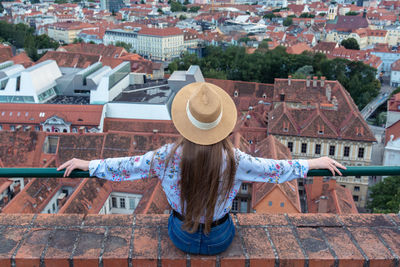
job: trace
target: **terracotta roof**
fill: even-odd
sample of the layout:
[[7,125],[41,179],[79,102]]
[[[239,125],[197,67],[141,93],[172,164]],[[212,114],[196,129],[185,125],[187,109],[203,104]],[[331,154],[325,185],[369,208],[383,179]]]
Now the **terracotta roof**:
[[101,114],[103,109],[103,105],[71,105],[49,104],[18,104],[2,103],[0,107],[0,119],[1,123],[26,124],[38,124],[55,115],[75,125],[89,125],[96,126],[100,125]]
[[350,32],[357,29],[362,28],[366,28],[368,27],[368,23],[367,19],[362,17],[363,16],[342,16],[338,15],[334,23],[330,23],[326,24],[326,29],[328,30],[332,29],[340,31],[345,31]]
[[79,43],[77,44],[71,44],[64,46],[59,47],[56,51],[71,52],[82,53],[89,54],[100,55],[104,57],[108,57],[117,58],[127,53],[127,52],[124,48],[111,45],[106,46],[102,44],[101,44]]
[[[288,79],[275,79],[273,101],[280,102],[281,93],[284,93],[285,101],[278,105],[268,114],[269,118],[268,130],[272,134],[305,136],[319,138],[337,138],[372,142],[375,141],[374,136],[365,122],[349,94],[338,81],[325,81],[323,87],[321,87],[321,81],[316,81],[314,86],[314,81],[310,79],[310,86],[306,86],[306,80],[301,80],[291,79],[291,85],[288,85]],[[336,100],[338,104],[337,108],[331,108],[321,107],[320,104],[325,103],[332,103],[326,99],[325,91],[328,86],[331,91],[331,98]],[[290,108],[285,102],[300,103],[308,108]],[[322,135],[318,133],[318,127],[325,127],[325,131]],[[358,126],[364,134],[357,134],[355,130]],[[284,130],[283,123],[289,123],[288,130]]]
[[391,69],[393,71],[400,71],[400,59],[398,60],[396,60],[393,64],[392,62]]
[[294,45],[287,48],[286,51],[287,53],[292,54],[300,54],[304,52],[305,51],[312,51],[311,47],[305,43],[298,43]]
[[325,53],[323,54],[328,54],[332,53],[332,51],[339,45],[335,42],[320,42],[312,48],[316,52]]
[[72,52],[52,51],[48,51],[43,57],[39,59],[38,63],[51,59],[56,61],[58,66],[60,67],[79,68],[86,68],[91,65],[99,61],[101,55],[89,54],[77,52]]
[[309,184],[305,184],[305,188],[307,196],[307,205],[309,213],[328,213],[341,214],[358,213],[357,209],[353,200],[351,191],[347,188],[345,188],[336,183],[336,180],[332,179],[326,182],[324,182],[322,177],[314,177],[313,182]]
[[0,63],[11,59],[13,57],[12,53],[12,50],[10,46],[6,46],[2,44],[0,44]]
[[142,35],[164,36],[170,36],[179,35],[183,35],[183,31],[181,29],[177,28],[145,28],[143,27],[138,33]]
[[55,28],[66,30],[75,30],[89,28],[93,28],[97,26],[91,24],[85,23],[78,21],[70,21],[66,22],[59,22],[51,24],[50,24],[46,27]]
[[14,63],[15,64],[20,64],[27,68],[35,64],[32,60],[25,52],[22,52],[17,55],[11,58],[10,61],[11,59]]
[[[253,183],[252,202],[253,209],[259,202],[270,194],[273,190],[278,189],[291,203],[296,210],[300,213],[301,209],[299,195],[298,191],[297,180],[293,180],[282,184],[262,183]],[[291,159],[291,157],[289,149],[281,143],[274,137],[270,134],[269,136],[257,144],[256,149],[255,155],[259,157],[275,159]]]

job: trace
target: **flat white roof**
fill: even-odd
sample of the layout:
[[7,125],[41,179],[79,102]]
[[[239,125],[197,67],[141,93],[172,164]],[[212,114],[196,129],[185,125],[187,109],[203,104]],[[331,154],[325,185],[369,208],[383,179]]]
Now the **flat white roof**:
[[161,104],[136,103],[125,103],[113,102],[106,104],[106,117],[111,118],[117,118],[136,119],[159,120],[171,120],[167,105]]

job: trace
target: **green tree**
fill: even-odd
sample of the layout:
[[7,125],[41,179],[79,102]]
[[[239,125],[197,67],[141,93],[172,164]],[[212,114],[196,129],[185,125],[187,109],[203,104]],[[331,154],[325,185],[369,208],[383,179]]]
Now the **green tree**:
[[274,13],[270,12],[266,14],[262,17],[265,19],[273,20],[271,19],[276,17],[276,15]]
[[164,14],[164,13],[161,8],[158,8],[157,11],[159,14]]
[[180,15],[179,18],[179,20],[185,20],[187,17],[183,15]]
[[325,17],[326,15],[326,13],[324,12],[322,12],[318,14],[320,17]]
[[308,13],[302,13],[300,16],[300,18],[313,18],[316,16],[314,14]]
[[345,14],[347,16],[355,16],[359,15],[359,13],[354,11],[350,11]]
[[0,3],[0,13],[3,13],[4,9],[4,8],[1,2]]
[[373,213],[398,213],[400,209],[400,176],[391,176],[386,178],[382,181],[370,187],[371,194],[370,195],[371,200],[368,204],[367,207],[372,210]]
[[389,99],[394,95],[398,93],[400,93],[400,87],[398,87],[390,94]]
[[289,26],[293,24],[293,21],[291,17],[287,17],[283,22],[283,26]]
[[360,50],[359,44],[358,43],[356,39],[352,38],[350,38],[343,40],[341,43],[341,45],[345,47],[346,49],[359,50]]
[[64,4],[68,2],[67,0],[55,0],[54,2],[57,4]]
[[189,12],[193,13],[197,13],[201,8],[200,6],[192,6],[191,8],[190,6]]
[[171,4],[171,12],[177,12],[182,11],[182,4],[176,1],[171,1],[170,6]]
[[239,44],[240,43],[244,42],[245,43],[249,42],[251,39],[248,37],[242,37],[238,39]]
[[301,67],[293,74],[293,78],[298,79],[306,79],[308,75],[309,76],[312,76],[313,72],[314,71],[312,66],[310,65],[306,65],[302,67]]
[[132,45],[121,41],[117,41],[116,43],[115,41],[115,46],[122,47],[129,52],[132,47]]

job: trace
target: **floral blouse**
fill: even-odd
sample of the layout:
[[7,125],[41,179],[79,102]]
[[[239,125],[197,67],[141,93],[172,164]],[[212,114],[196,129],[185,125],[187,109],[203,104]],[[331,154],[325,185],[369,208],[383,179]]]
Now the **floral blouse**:
[[[180,176],[180,155],[182,149],[178,148],[167,166],[165,166],[167,157],[175,144],[167,144],[155,151],[150,151],[143,155],[139,156],[116,158],[111,158],[103,160],[94,160],[90,161],[89,168],[90,175],[113,181],[121,181],[143,179],[154,176],[157,176],[162,181],[162,185],[169,203],[173,209],[182,214],[184,213],[180,204],[180,190],[179,186]],[[221,218],[231,210],[232,202],[239,190],[242,182],[258,182],[281,183],[298,178],[305,178],[309,169],[307,160],[276,160],[254,157],[243,152],[236,148],[234,151],[237,168],[234,184],[230,192],[226,202],[223,196],[219,197],[215,210],[213,220]],[[150,170],[150,166],[153,159],[152,170]]]

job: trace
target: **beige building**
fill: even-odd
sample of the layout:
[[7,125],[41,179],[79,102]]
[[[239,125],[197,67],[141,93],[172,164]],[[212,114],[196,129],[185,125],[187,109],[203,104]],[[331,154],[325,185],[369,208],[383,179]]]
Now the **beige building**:
[[[327,32],[325,39],[326,42],[336,42],[340,44],[343,40],[350,38],[354,38],[360,46],[360,49],[364,49],[368,46],[373,46],[376,44],[387,44],[389,39],[389,32],[385,30],[375,30],[362,28],[356,30],[352,32],[343,32],[335,30],[330,30],[332,31]],[[397,39],[393,38],[392,43],[395,39],[397,43]]]
[[158,28],[143,28],[138,32],[137,39],[137,53],[143,55],[147,55],[150,59],[159,60],[164,60],[168,61],[180,56],[184,49],[184,36],[182,31],[178,28],[166,28],[162,29]]
[[[268,115],[268,132],[273,135],[290,149],[293,158],[314,158],[328,156],[333,158],[347,166],[359,166],[370,165],[371,161],[372,144],[376,141],[372,133],[348,93],[338,81],[317,80],[315,76],[313,80],[275,79],[274,89],[279,97],[273,101],[274,108]],[[336,177],[338,183],[352,191],[354,201],[358,207],[365,207],[367,198],[368,182],[368,177]]]
[[81,32],[79,31],[85,30],[95,29],[99,28],[95,26],[90,24],[79,22],[59,22],[47,26],[47,33],[49,37],[57,41],[64,42],[62,43],[68,44],[73,43],[74,39],[77,38],[77,34]]

